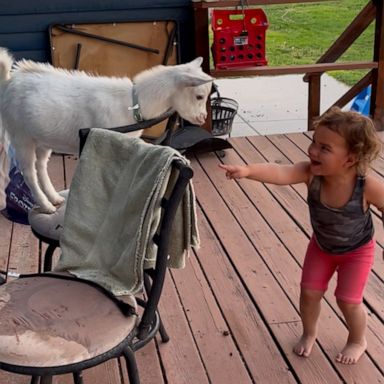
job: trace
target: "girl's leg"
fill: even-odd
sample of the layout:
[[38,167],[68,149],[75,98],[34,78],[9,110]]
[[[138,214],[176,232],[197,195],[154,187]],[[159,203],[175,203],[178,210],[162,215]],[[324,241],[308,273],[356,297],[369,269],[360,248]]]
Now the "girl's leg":
[[336,356],[336,361],[345,364],[355,364],[365,351],[367,346],[365,335],[366,323],[366,313],[361,303],[357,304],[347,303],[341,300],[337,300],[338,305],[342,312],[348,326],[349,334],[346,345],[340,353]]
[[295,353],[301,356],[306,357],[310,355],[312,348],[316,340],[317,334],[317,327],[318,319],[320,314],[321,306],[321,300],[323,296],[324,292],[322,291],[313,290],[302,288],[300,298],[300,313],[302,321],[303,327],[303,333],[299,341],[293,349]]
[[317,334],[317,324],[321,307],[321,300],[328,286],[329,281],[334,272],[336,267],[331,256],[321,250],[317,244],[315,239],[312,237],[309,243],[304,262],[301,281],[300,308],[300,313],[303,326],[303,334],[299,341],[293,349],[296,354],[304,357],[308,357],[316,340]]
[[338,305],[342,312],[348,327],[349,333],[346,345],[340,353],[336,356],[336,361],[345,364],[355,364],[364,352],[367,346],[365,335],[366,323],[366,313],[362,305],[363,297],[363,293],[374,259],[374,253],[375,243],[372,239],[371,241],[359,248],[347,254],[340,256],[340,263],[338,269],[338,278],[337,287],[335,293]]

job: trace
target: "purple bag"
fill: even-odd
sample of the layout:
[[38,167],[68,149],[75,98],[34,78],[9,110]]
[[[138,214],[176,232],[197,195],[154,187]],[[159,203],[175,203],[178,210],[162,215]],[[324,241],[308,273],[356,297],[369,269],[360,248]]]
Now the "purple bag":
[[25,183],[23,176],[17,165],[17,163],[13,160],[11,164],[9,175],[10,180],[5,190],[6,198],[6,208],[0,212],[8,219],[21,224],[29,224],[28,219],[28,213],[35,203],[29,188]]

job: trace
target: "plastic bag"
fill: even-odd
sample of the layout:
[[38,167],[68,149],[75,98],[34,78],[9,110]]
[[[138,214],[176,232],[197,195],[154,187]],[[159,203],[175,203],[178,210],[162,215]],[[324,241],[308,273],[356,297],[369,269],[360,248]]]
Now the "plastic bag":
[[11,221],[23,224],[28,224],[28,213],[35,203],[30,190],[25,182],[22,174],[18,167],[17,161],[16,161],[12,147],[9,147],[8,153],[8,157],[10,161],[9,180],[8,184],[5,189],[5,208],[0,212]]

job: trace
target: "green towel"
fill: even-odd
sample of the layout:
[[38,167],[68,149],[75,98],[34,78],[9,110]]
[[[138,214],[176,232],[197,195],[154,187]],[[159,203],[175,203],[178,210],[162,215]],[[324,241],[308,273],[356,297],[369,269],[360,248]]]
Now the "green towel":
[[[168,185],[172,185],[172,161],[177,158],[188,164],[188,160],[177,151],[170,147],[148,144],[140,139],[102,129],[93,129],[90,133],[83,151],[71,185],[64,222],[64,229],[61,239],[62,254],[55,270],[60,271],[66,270],[80,277],[97,282],[116,295],[134,294],[141,290],[143,282],[143,268],[153,266],[155,261],[156,249],[153,239],[159,224],[161,213],[160,205],[162,197],[166,195]],[[195,197],[191,181],[176,214],[171,237],[169,267],[180,268],[185,267],[185,258],[191,248],[200,245],[196,219]]]

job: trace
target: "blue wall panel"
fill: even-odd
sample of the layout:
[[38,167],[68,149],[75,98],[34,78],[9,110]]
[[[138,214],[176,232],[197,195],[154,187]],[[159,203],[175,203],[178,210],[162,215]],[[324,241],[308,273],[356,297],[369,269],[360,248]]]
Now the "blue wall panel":
[[180,35],[179,37],[181,61],[186,62],[194,57],[194,50],[192,29],[193,23],[193,12],[189,0],[164,0],[160,1],[152,0],[62,0],[58,1],[46,0],[38,0],[32,1],[20,0],[6,1],[0,0],[0,46],[6,47],[12,52],[16,59],[25,58],[41,61],[50,61],[49,36],[49,26],[53,24],[91,23],[160,20],[176,20],[179,24]]

